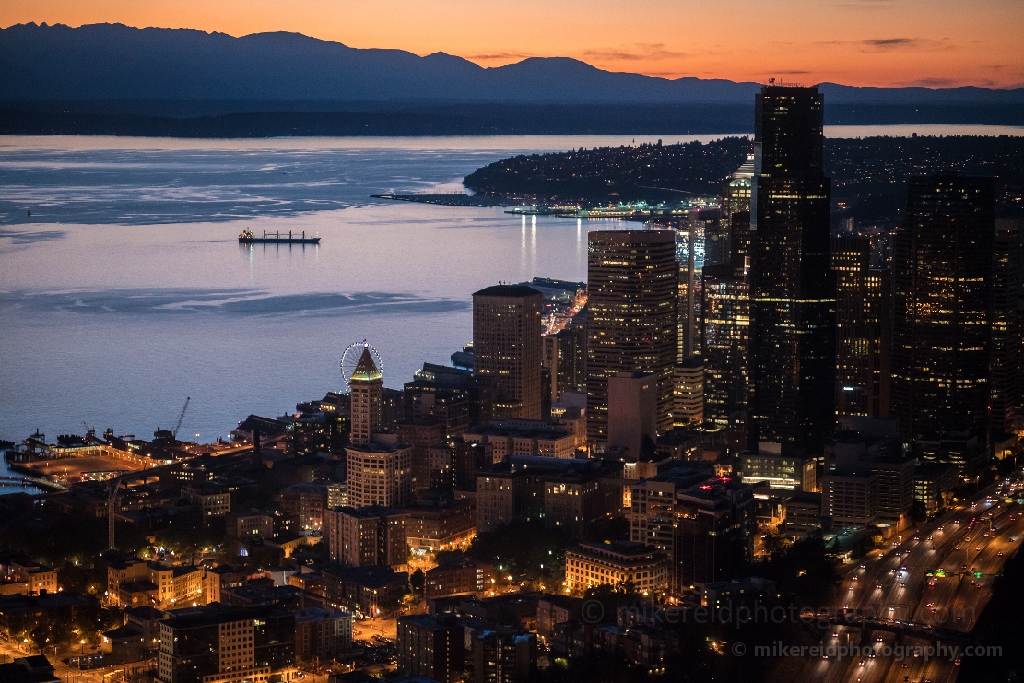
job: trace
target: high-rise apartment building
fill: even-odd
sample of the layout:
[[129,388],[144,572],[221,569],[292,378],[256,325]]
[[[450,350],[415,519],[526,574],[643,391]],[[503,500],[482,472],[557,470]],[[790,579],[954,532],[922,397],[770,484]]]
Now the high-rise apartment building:
[[789,443],[814,449],[820,446],[833,429],[835,420],[835,284],[830,267],[830,179],[823,174],[823,97],[816,87],[802,87],[763,86],[755,101],[755,169],[751,193],[751,229],[754,233],[751,306],[752,436],[761,441]]
[[376,442],[360,447],[347,448],[347,489],[349,505],[357,508],[377,505],[387,507],[402,507],[411,500],[412,484],[412,447],[395,443]]
[[675,252],[675,232],[670,230],[622,230],[589,232],[587,348],[587,407],[588,441],[603,444],[607,438],[607,379],[619,371],[641,371],[654,373],[657,388],[657,422],[659,429],[669,429],[672,423],[673,369],[677,352],[677,304],[678,268]]
[[443,683],[455,683],[462,680],[465,656],[464,643],[464,629],[452,615],[436,616],[424,615],[401,616],[397,622],[397,668],[401,673],[411,676],[420,676]]
[[989,369],[992,347],[992,294],[995,230],[995,185],[993,179],[941,174],[910,179],[904,226],[895,236],[893,254],[894,273],[892,403],[904,442],[945,431],[971,431],[985,440],[989,418]]
[[473,376],[491,378],[495,394],[494,408],[495,416],[502,419],[513,418],[541,419],[541,378],[542,356],[541,327],[542,293],[524,285],[495,285],[473,293]]
[[831,252],[832,265],[836,280],[836,413],[838,417],[887,417],[889,412],[891,348],[891,280],[889,270],[872,268],[870,261],[871,244],[867,238],[842,237],[833,240]]

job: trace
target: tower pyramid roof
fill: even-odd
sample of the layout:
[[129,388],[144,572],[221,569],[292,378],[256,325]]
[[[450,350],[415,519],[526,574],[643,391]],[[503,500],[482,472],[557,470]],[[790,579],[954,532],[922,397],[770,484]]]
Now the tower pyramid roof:
[[368,347],[365,347],[355,369],[352,374],[350,381],[376,381],[382,379],[382,374],[375,363]]

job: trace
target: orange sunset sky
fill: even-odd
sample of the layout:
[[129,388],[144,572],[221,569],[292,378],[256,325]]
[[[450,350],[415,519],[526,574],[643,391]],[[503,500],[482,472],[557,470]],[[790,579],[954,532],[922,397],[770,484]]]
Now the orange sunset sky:
[[1024,87],[1024,0],[600,0],[1,0],[0,27],[29,21],[77,25],[102,22],[118,22],[137,27],[193,28],[238,36],[264,31],[291,31],[356,47],[398,48],[420,54],[443,52],[459,55],[487,67],[515,62],[529,56],[569,56],[605,69],[669,77],[690,76],[762,81],[771,75],[806,84],[829,81],[855,85],[896,85]]

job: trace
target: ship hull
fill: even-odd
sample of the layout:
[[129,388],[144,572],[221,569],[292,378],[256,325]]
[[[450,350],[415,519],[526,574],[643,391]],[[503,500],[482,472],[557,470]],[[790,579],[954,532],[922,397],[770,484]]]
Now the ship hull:
[[239,244],[265,244],[269,243],[280,244],[319,244],[320,237],[310,238],[255,238],[238,238]]

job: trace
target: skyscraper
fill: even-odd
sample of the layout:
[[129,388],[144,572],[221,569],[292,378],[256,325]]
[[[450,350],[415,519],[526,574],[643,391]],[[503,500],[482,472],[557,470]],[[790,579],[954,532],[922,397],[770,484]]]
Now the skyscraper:
[[891,279],[888,269],[871,268],[871,244],[867,238],[842,237],[832,240],[832,265],[836,279],[836,298],[837,320],[836,409],[838,417],[888,417],[889,411],[891,348]]
[[382,374],[373,360],[370,349],[365,347],[350,380],[350,426],[350,443],[358,445],[369,444],[373,433],[382,431],[382,407],[381,403],[382,385]]
[[1020,219],[995,219],[995,257],[993,277],[993,302],[991,392],[990,396],[991,414],[991,428],[993,436],[1014,432],[1016,427],[1017,408],[1021,406],[1022,378],[1022,336],[1021,317],[1023,304],[1021,288],[1024,284],[1024,244]]
[[678,268],[675,252],[675,232],[670,230],[622,230],[589,232],[587,352],[587,407],[588,441],[604,444],[607,438],[607,379],[616,373],[638,371],[654,373],[657,387],[657,424],[659,429],[669,429],[672,423],[673,369],[677,351],[677,296]]
[[350,379],[351,403],[351,423],[350,446],[346,448],[347,491],[350,505],[357,508],[375,505],[398,506],[406,504],[411,497],[412,473],[412,446],[400,443],[394,434],[382,434],[382,375],[367,347],[363,352]]
[[823,139],[823,97],[816,88],[771,86],[763,86],[755,101],[755,169],[751,193],[751,228],[754,240],[751,301],[752,335],[752,369],[751,436],[760,441],[787,443],[817,449],[833,430],[835,418],[835,293],[829,258],[831,181],[822,171]]
[[895,235],[893,255],[894,280],[892,400],[904,442],[942,431],[971,431],[984,440],[989,422],[989,368],[991,349],[992,293],[995,229],[995,192],[993,179],[939,174],[910,179],[904,227]]
[[493,409],[496,419],[514,418],[541,419],[541,378],[542,356],[541,325],[542,293],[525,285],[495,285],[473,293],[473,326],[474,376],[491,378],[495,394]]
[[704,359],[704,420],[724,427],[728,425],[730,416],[747,410],[749,391],[749,285],[742,269],[729,266],[712,266],[704,269],[702,354]]

